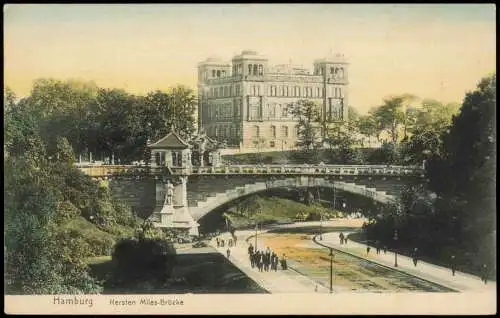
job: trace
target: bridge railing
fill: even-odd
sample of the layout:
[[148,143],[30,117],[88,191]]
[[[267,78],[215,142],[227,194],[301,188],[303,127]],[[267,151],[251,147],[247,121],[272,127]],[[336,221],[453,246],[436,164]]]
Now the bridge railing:
[[423,171],[420,167],[412,166],[372,166],[350,165],[309,165],[307,166],[301,165],[231,165],[230,166],[210,167],[194,167],[190,170],[192,174],[198,174],[202,175],[207,174],[286,174],[303,174],[308,175],[312,174],[327,175],[395,175],[399,176],[406,175],[422,175]]
[[258,174],[269,175],[337,175],[347,176],[352,175],[379,176],[419,176],[423,175],[423,169],[419,166],[398,166],[376,165],[232,165],[213,167],[151,167],[128,165],[115,166],[107,165],[105,166],[89,166],[79,167],[82,171],[91,176],[106,176],[120,174],[145,174],[162,175],[166,173],[172,173],[178,175],[215,175],[219,174],[234,175],[254,175]]

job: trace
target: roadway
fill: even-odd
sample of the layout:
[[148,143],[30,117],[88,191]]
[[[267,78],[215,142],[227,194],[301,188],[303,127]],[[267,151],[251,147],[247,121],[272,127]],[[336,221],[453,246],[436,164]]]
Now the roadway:
[[[340,245],[339,238],[339,230],[323,234],[323,239],[320,244],[385,267],[440,285],[452,290],[462,292],[491,292],[496,291],[496,282],[492,281],[485,285],[478,277],[462,272],[456,271],[453,277],[450,268],[444,267],[421,261],[415,267],[411,258],[398,254],[398,267],[394,268],[394,253],[389,251],[385,255],[382,250],[377,256],[375,247],[371,246],[370,254],[366,255],[366,245],[354,242],[349,240],[348,245]],[[247,239],[255,234],[255,230],[244,230],[236,232],[238,240],[237,246],[231,247],[230,261],[263,288],[272,293],[328,293],[329,289],[290,268],[286,272],[280,269],[276,272],[259,272],[257,268],[252,268],[249,260]],[[323,222],[323,226],[349,226],[354,222],[358,227],[361,220],[332,220]],[[300,222],[272,227],[287,228],[309,226],[318,226],[321,222]],[[226,256],[227,246],[217,248],[214,238],[210,244],[220,253]],[[226,241],[230,238],[229,233],[224,233],[218,236]],[[345,291],[335,286],[333,293],[343,292]],[[258,231],[259,236],[268,230]],[[344,231],[344,236],[352,233]]]
[[[496,291],[496,282],[490,281],[485,285],[479,277],[469,274],[457,271],[452,276],[451,269],[422,261],[418,261],[417,266],[414,266],[412,258],[398,254],[397,258],[398,264],[398,268],[394,267],[395,261],[395,256],[393,252],[388,251],[385,254],[381,249],[380,254],[376,254],[376,248],[370,245],[370,252],[367,256],[366,249],[366,245],[349,240],[347,244],[340,244],[339,236],[339,232],[323,233],[323,240],[321,241],[317,238],[317,242],[340,251],[359,257],[384,266],[391,267],[395,270],[432,282],[460,292],[468,292],[472,291],[477,292],[487,291],[489,292]],[[346,236],[353,232],[343,232]]]

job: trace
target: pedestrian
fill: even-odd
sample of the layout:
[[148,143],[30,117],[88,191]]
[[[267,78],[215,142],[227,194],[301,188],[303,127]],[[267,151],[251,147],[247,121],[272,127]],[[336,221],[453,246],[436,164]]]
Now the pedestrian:
[[287,263],[286,256],[287,255],[283,254],[281,261],[282,270],[287,270]]
[[347,235],[344,239],[344,244],[346,244],[347,246],[348,239]]
[[224,239],[221,239],[220,243],[221,241],[221,247],[224,247]]
[[234,246],[236,246],[237,241],[237,237],[235,235],[233,238],[234,242]]
[[251,253],[249,253],[250,264],[253,269],[254,267],[254,256],[253,252]]
[[339,234],[340,244],[342,245],[344,241],[344,234],[342,232]]
[[258,267],[260,272],[264,271],[263,270],[263,269],[264,263],[263,265],[264,257],[264,253],[261,251],[259,251],[258,260]]
[[217,236],[216,241],[217,247],[220,247],[220,242],[218,237]]
[[231,257],[230,256],[230,250],[228,247],[227,252],[227,258]]
[[368,244],[366,247],[367,256],[368,255],[370,251],[370,247]]
[[418,248],[414,248],[413,253],[413,262],[415,267],[417,266],[418,258]]
[[489,276],[488,273],[488,268],[486,264],[483,264],[482,268],[481,277],[482,281],[486,284],[487,284],[488,276]]
[[250,243],[249,247],[248,248],[248,253],[249,255],[253,254],[253,252],[254,248],[252,244]]
[[456,266],[456,264],[455,255],[451,255],[450,266],[451,266],[452,276],[455,276]]
[[378,240],[376,243],[376,254],[380,254],[380,250],[381,250],[380,246],[380,242]]
[[384,254],[388,253],[387,252],[387,247],[385,244],[383,248]]

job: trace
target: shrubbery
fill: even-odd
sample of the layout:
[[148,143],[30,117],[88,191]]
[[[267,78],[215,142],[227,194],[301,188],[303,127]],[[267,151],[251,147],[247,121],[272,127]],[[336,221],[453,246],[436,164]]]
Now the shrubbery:
[[143,239],[125,239],[121,240],[115,245],[112,257],[116,269],[112,284],[119,286],[126,286],[129,284],[134,284],[139,281],[152,281],[161,285],[165,283],[170,276],[176,261],[176,251],[172,243],[165,240],[159,239],[141,238]]

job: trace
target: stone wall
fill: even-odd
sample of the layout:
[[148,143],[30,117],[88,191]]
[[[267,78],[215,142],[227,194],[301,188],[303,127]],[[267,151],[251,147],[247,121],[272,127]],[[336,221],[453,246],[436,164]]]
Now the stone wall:
[[153,178],[145,179],[138,179],[134,178],[126,179],[118,179],[117,178],[109,180],[109,187],[113,196],[131,206],[135,214],[143,218],[147,217],[152,214],[156,203],[155,190],[156,192],[155,181]]

